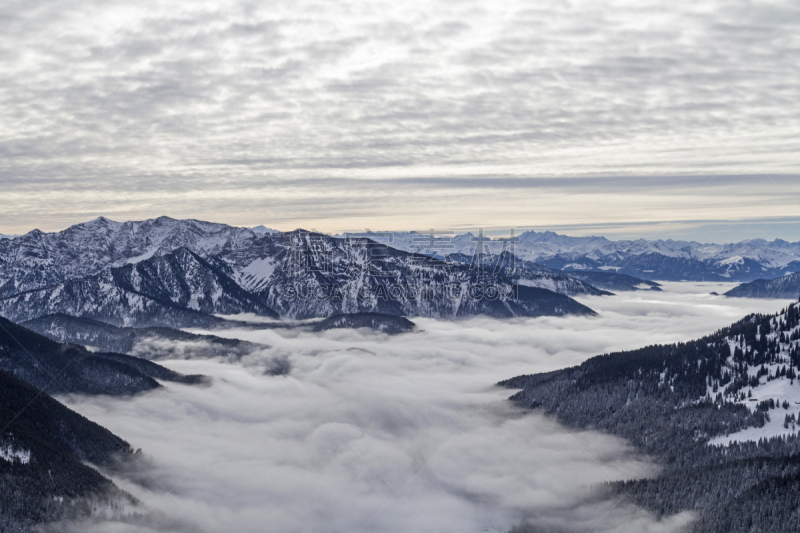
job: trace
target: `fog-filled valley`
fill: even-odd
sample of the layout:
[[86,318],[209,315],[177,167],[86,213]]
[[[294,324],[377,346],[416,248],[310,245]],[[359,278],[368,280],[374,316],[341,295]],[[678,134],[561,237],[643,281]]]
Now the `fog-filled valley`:
[[[735,284],[707,283],[664,283],[661,290],[576,298],[599,315],[504,319],[477,317],[453,321],[417,318],[415,331],[393,336],[362,328],[313,332],[306,329],[214,329],[213,334],[262,344],[266,347],[234,362],[223,358],[159,360],[160,364],[183,374],[211,375],[211,384],[200,387],[171,382],[163,389],[128,398],[57,396],[70,408],[111,430],[144,452],[129,475],[113,474],[115,483],[139,499],[140,518],[120,524],[61,524],[77,531],[243,531],[507,531],[525,518],[550,531],[676,531],[693,517],[689,512],[659,519],[626,502],[601,497],[603,482],[657,475],[658,467],[622,439],[597,432],[568,430],[539,413],[524,411],[506,400],[514,391],[494,385],[517,375],[544,372],[579,364],[594,355],[698,338],[754,312],[775,313],[789,302],[718,297]],[[289,369],[288,375],[275,372],[276,366]]]
[[0,3],[0,279],[0,533],[800,533],[800,181],[798,172],[800,1],[544,0],[540,2],[343,0],[11,1]]

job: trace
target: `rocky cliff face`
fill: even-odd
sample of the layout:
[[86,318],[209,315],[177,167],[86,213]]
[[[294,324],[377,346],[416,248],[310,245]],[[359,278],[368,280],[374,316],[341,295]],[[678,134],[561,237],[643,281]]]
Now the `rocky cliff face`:
[[93,275],[111,267],[117,267],[169,253],[180,247],[185,247],[200,255],[214,254],[244,246],[258,237],[255,233],[247,229],[193,220],[176,220],[166,217],[138,222],[116,222],[101,217],[90,222],[75,225],[56,233],[45,233],[35,230],[13,239],[0,239],[0,296],[8,296],[20,292],[52,286],[67,280]]
[[387,247],[368,239],[341,239],[299,231],[271,238],[264,255],[255,258],[238,255],[219,254],[216,260],[227,265],[227,270],[244,286],[256,291],[283,317],[304,318],[370,312],[398,315],[448,318],[480,314],[499,317],[580,314],[590,314],[591,310],[566,296],[546,289],[519,285],[505,275],[471,268],[467,265],[449,263]]
[[[557,291],[584,294],[604,294],[583,282],[549,273],[546,269],[497,272],[447,262],[386,247],[367,239],[342,239],[301,231],[255,236],[237,244],[212,247],[205,257],[185,247],[119,267],[110,267],[92,275],[67,280],[0,299],[0,314],[19,322],[57,313],[94,319],[120,326],[212,326],[220,321],[214,314],[252,313],[268,317],[309,318],[345,314],[372,312],[396,315],[448,318],[480,314],[498,317],[585,314],[593,311]],[[72,271],[64,266],[62,274]]]
[[217,268],[189,250],[181,248],[174,252],[121,267],[107,269],[93,276],[68,280],[50,287],[26,292],[0,300],[0,314],[14,321],[22,322],[46,315],[59,313],[96,319],[112,324],[124,326],[208,326],[220,321],[211,314],[254,313],[265,316],[278,317],[262,298],[243,289]]

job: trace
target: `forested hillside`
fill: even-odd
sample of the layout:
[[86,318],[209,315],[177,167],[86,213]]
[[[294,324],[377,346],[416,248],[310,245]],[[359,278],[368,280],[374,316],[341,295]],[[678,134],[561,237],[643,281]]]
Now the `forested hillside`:
[[774,279],[761,279],[740,285],[725,293],[725,296],[732,297],[767,298],[789,298],[791,299],[800,297],[800,273],[794,273]]
[[[94,347],[102,351],[136,355],[149,360],[187,358],[221,357],[235,359],[258,350],[265,349],[264,345],[233,338],[226,338],[213,335],[202,335],[165,327],[146,327],[142,328],[120,327],[89,319],[60,314],[53,314],[24,322],[22,326],[56,341]],[[242,327],[254,327],[254,324],[226,320],[223,325]],[[255,323],[259,327],[273,326],[271,323],[266,325]],[[284,324],[274,324],[275,328],[280,326],[289,327]]]
[[94,516],[115,517],[125,512],[125,506],[134,501],[96,470],[84,463],[112,466],[117,459],[134,454],[129,444],[107,430],[65,407],[57,401],[5,371],[0,370],[0,532],[28,532],[34,524],[55,520],[84,518]]
[[773,316],[753,315],[702,339],[680,344],[651,346],[637,350],[596,356],[579,366],[544,374],[521,376],[500,383],[505,387],[523,389],[510,398],[522,406],[544,410],[568,426],[601,430],[623,437],[665,466],[660,478],[611,484],[614,493],[642,505],[659,514],[672,514],[685,510],[697,511],[699,518],[693,527],[699,532],[759,531],[796,532],[799,524],[797,486],[800,469],[800,442],[795,431],[800,417],[800,382],[796,381],[800,360],[800,305],[796,304]]
[[101,352],[91,352],[79,345],[59,343],[0,317],[0,368],[50,394],[73,393],[121,395],[145,392],[160,386],[157,380],[197,383],[203,379],[198,376],[185,376],[146,360],[121,354]]

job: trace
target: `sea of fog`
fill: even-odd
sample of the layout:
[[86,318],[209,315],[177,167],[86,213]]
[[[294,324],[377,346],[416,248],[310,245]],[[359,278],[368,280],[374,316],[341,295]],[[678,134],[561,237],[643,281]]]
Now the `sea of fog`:
[[[231,330],[210,332],[266,344],[265,349],[236,363],[219,360],[174,360],[161,362],[176,371],[210,375],[213,383],[206,387],[167,383],[165,389],[130,398],[63,397],[61,401],[145,451],[138,484],[128,476],[115,476],[115,483],[140,499],[144,520],[130,524],[74,524],[80,531],[295,532],[452,532],[505,531],[525,517],[542,526],[544,531],[671,532],[692,518],[688,513],[657,522],[647,513],[623,503],[597,500],[594,486],[606,481],[653,475],[657,468],[620,439],[595,432],[567,430],[543,416],[519,410],[505,400],[513,392],[493,385],[515,375],[558,369],[610,351],[692,339],[729,324],[750,312],[777,312],[788,301],[729,299],[709,293],[726,291],[731,285],[711,283],[666,283],[663,292],[646,291],[580,299],[600,316],[501,320],[482,318],[448,321],[417,319],[418,331],[392,337],[366,330],[332,330],[321,334],[288,330]],[[269,369],[286,359],[292,368],[287,376],[269,375]]]

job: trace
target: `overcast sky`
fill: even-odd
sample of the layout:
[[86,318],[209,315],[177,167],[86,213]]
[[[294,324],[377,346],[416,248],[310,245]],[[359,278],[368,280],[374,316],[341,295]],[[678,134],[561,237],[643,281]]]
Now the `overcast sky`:
[[800,230],[800,107],[800,5],[790,1],[706,1],[702,2],[562,0],[492,2],[473,0],[410,0],[406,2],[231,1],[193,0],[166,3],[147,0],[41,2],[8,0],[0,8],[0,234],[57,229],[101,215],[121,221],[166,215],[287,229],[302,227],[328,231],[394,229],[551,228],[574,234],[636,235],[728,240],[757,236],[790,238]]

